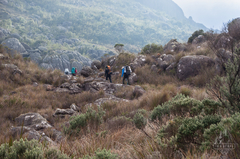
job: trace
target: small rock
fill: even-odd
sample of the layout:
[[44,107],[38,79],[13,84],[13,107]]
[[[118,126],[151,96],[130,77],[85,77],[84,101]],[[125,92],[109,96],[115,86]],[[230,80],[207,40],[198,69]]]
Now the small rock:
[[57,109],[53,115],[54,117],[57,116],[61,116],[70,115],[70,116],[74,114],[76,112],[72,109],[61,109],[57,108]]
[[141,86],[137,85],[138,86],[135,86],[133,93],[134,96],[136,97],[140,97],[141,96],[146,92]]
[[38,85],[37,81],[36,83],[35,81],[33,84],[34,87],[37,87]]

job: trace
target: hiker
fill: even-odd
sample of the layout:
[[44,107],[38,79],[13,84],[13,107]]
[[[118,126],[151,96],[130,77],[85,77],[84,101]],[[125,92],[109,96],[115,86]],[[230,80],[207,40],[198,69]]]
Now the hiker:
[[112,83],[111,77],[112,71],[111,73],[111,68],[108,64],[105,69],[105,73],[106,79],[107,81],[109,77],[110,83]]
[[70,72],[68,68],[65,68],[64,74],[65,73],[66,75],[70,74]]
[[123,77],[123,85],[126,78],[128,82],[126,83],[129,85],[130,85],[129,80],[129,76],[130,76],[132,71],[130,66],[123,66],[122,69],[122,76],[120,77]]
[[71,72],[73,76],[76,76],[77,74],[77,69],[74,67],[72,67],[72,71]]

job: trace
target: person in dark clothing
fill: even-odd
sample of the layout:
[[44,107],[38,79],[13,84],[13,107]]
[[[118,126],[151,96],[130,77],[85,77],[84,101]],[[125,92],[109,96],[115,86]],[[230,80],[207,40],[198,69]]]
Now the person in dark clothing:
[[105,76],[107,81],[109,77],[110,83],[112,83],[111,76],[112,73],[111,70],[110,66],[106,66],[105,71]]
[[122,76],[120,77],[123,77],[123,85],[126,78],[127,80],[127,84],[130,85],[129,79],[129,75],[130,76],[132,71],[130,67],[131,66],[126,66],[122,67]]

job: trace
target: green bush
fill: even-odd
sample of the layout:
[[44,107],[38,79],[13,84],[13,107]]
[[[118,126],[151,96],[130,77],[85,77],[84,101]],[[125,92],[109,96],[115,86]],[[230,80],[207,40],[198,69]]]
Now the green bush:
[[43,147],[43,145],[39,142],[36,140],[32,140],[28,141],[26,138],[25,140],[21,138],[18,142],[17,140],[13,142],[10,139],[9,143],[5,143],[0,146],[0,158],[3,159],[45,159],[43,158],[50,159],[54,158],[61,159],[69,159],[69,157],[67,155],[63,154],[59,151],[55,149],[50,149],[47,147]]
[[47,149],[45,153],[45,158],[48,159],[69,159],[69,157],[65,154],[63,154],[59,151],[55,149]]
[[199,145],[201,145],[204,140],[204,139],[203,135],[205,130],[210,127],[210,125],[214,124],[218,124],[221,120],[221,116],[217,115],[209,115],[205,116],[197,116],[192,118],[185,117],[187,118],[176,118],[161,128],[158,133],[157,138],[159,144],[164,147],[168,147],[169,146],[175,149],[179,149],[180,147],[182,150],[186,150],[191,147],[189,146],[191,145],[195,145],[195,147],[199,147]]
[[113,153],[111,153],[110,149],[108,152],[106,149],[100,150],[99,148],[96,152],[95,150],[95,156],[92,157],[88,156],[89,155],[83,157],[82,159],[118,159],[118,155]]
[[118,157],[118,155],[116,154],[111,153],[110,149],[108,152],[106,149],[100,150],[99,149],[95,152],[96,155],[96,159],[117,159]]
[[146,126],[147,122],[146,118],[145,118],[141,112],[137,112],[134,116],[133,120],[135,125],[138,129],[142,129]]
[[188,43],[192,43],[194,39],[200,35],[204,35],[204,31],[201,29],[202,30],[198,30],[193,33],[191,37],[189,37],[188,42]]
[[197,100],[189,97],[182,94],[178,94],[171,100],[163,104],[156,107],[155,107],[150,116],[151,120],[159,119],[160,121],[162,118],[162,116],[167,115],[172,115],[184,117],[189,114],[192,118],[193,117],[202,113],[206,114],[204,115],[212,114],[216,113],[221,105],[220,103],[212,100],[206,99],[202,101]]
[[74,116],[73,115],[70,119],[70,125],[65,131],[65,133],[70,133],[76,130],[77,134],[78,133],[82,130],[85,129],[88,125],[92,128],[98,129],[99,126],[103,120],[103,116],[105,115],[105,111],[103,111],[101,107],[98,107],[98,112],[97,112],[89,107],[86,113]]
[[234,60],[230,61],[226,64],[226,76],[216,76],[211,82],[208,86],[208,92],[218,98],[218,99],[221,103],[228,111],[230,114],[234,114],[236,112],[240,112],[240,100],[239,96],[240,92],[240,73],[239,75],[240,69],[240,60],[237,56]]
[[163,52],[163,48],[162,45],[158,45],[154,43],[150,44],[149,44],[143,47],[141,53],[142,54],[148,54],[159,53]]
[[43,159],[44,157],[44,153],[42,147],[42,146],[38,141],[34,140],[29,141],[25,139],[26,140],[21,139],[18,141],[14,141],[12,145],[8,143],[2,144],[0,148],[0,158],[13,159],[18,159],[22,158],[35,159],[33,158],[39,159]]

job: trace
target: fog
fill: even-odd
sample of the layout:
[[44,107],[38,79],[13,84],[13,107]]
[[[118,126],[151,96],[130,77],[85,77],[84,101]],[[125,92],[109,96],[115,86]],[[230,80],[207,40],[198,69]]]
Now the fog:
[[176,3],[181,7],[186,17],[192,16],[193,20],[199,23],[203,23],[206,27],[216,29],[221,29],[223,25],[223,23],[227,23],[230,20],[235,18],[240,17],[239,6],[240,8],[240,1],[238,0],[227,0],[229,1],[223,0],[172,0]]

